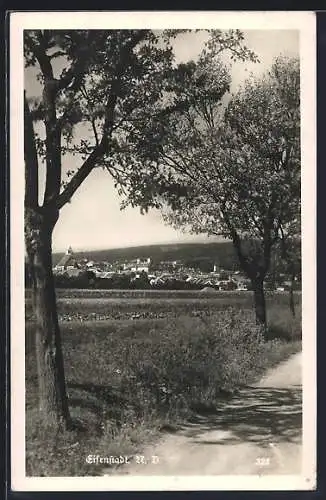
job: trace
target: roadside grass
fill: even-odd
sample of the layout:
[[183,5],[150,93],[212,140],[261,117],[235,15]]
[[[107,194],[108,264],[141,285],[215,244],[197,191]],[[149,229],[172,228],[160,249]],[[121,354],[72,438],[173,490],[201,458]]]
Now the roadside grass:
[[33,345],[33,324],[28,324],[26,334],[26,473],[30,476],[73,476],[100,475],[102,471],[100,464],[87,464],[87,455],[112,456],[130,456],[142,450],[144,444],[156,440],[164,429],[176,427],[202,408],[216,408],[222,398],[228,397],[241,386],[252,383],[268,369],[301,349],[300,333],[287,335],[288,331],[295,332],[295,326],[285,308],[271,308],[269,316],[273,332],[279,332],[280,337],[264,342],[251,309],[238,310],[235,306],[206,317],[192,317],[188,315],[157,320],[62,322],[62,332],[69,406],[76,429],[55,434],[44,421],[40,421],[37,410],[37,392],[35,360]]
[[295,316],[293,317],[289,307],[283,306],[281,308],[274,303],[270,304],[267,310],[268,320],[268,337],[270,340],[275,339],[281,339],[289,341],[301,340],[302,330],[301,303],[297,302],[295,309]]

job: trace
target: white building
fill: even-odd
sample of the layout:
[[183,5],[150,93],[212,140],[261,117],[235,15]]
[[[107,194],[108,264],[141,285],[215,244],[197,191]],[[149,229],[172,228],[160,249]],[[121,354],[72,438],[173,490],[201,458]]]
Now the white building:
[[148,274],[151,262],[151,258],[142,259],[138,258],[136,259],[123,264],[123,268],[126,272],[128,270],[136,273],[145,272]]
[[75,268],[76,261],[71,247],[69,247],[65,254],[56,265],[53,269],[55,273],[59,273],[63,272],[69,268],[70,269],[71,269]]

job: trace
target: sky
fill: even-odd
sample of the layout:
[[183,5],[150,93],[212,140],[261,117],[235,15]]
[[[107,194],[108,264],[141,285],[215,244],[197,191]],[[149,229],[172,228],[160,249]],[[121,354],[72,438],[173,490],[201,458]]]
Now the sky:
[[[154,244],[192,242],[209,242],[215,240],[202,235],[189,235],[164,224],[158,210],[151,210],[147,215],[141,215],[139,209],[135,208],[120,209],[120,200],[108,172],[96,168],[83,183],[73,197],[70,203],[64,206],[60,213],[60,217],[53,232],[53,252],[64,251],[70,246],[76,251],[80,250],[103,249]],[[234,63],[231,70],[232,83],[231,92],[235,92],[250,74],[258,75],[266,71],[271,65],[274,59],[281,53],[291,56],[299,56],[299,31],[279,30],[249,30],[244,32],[246,46],[251,49],[258,55],[260,63]],[[191,32],[180,36],[176,40],[173,47],[177,62],[196,59],[204,44],[207,34]],[[35,76],[30,69],[25,76],[25,87],[28,95],[38,95],[38,85],[35,81]]]

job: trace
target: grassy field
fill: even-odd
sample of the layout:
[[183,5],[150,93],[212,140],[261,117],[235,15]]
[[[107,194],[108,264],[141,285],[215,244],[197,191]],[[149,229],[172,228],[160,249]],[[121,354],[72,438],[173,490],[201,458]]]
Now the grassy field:
[[269,367],[301,349],[300,295],[296,295],[297,317],[292,319],[288,308],[286,295],[269,295],[267,299],[269,319],[269,340],[264,342],[254,320],[251,293],[221,293],[206,297],[199,292],[154,292],[148,293],[73,290],[62,290],[58,293],[70,411],[76,425],[76,430],[54,435],[38,417],[33,325],[28,294],[26,304],[26,397],[27,475],[61,476],[92,475],[102,474],[100,465],[86,463],[87,455],[132,455],[150,441],[157,439],[165,429],[177,426],[194,412],[215,410],[221,398],[228,397],[242,385],[252,382]]
[[[253,294],[249,292],[218,292],[206,294],[200,291],[169,291],[147,290],[67,290],[57,289],[59,320],[64,321],[85,321],[89,320],[132,319],[144,318],[153,319],[171,317],[178,317],[182,315],[196,316],[200,314],[208,316],[227,308],[238,309],[253,309]],[[288,294],[266,293],[268,311],[280,307],[285,308],[288,302]],[[26,321],[33,320],[29,290],[26,297]],[[300,307],[301,295],[296,293],[295,298],[296,305]]]

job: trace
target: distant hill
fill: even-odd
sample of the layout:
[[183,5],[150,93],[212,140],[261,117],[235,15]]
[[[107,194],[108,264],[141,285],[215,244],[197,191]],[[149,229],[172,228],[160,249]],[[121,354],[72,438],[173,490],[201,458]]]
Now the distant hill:
[[[86,258],[97,262],[102,261],[112,262],[118,260],[130,260],[138,258],[145,258],[150,257],[154,263],[161,261],[176,260],[181,260],[187,263],[203,261],[214,263],[225,269],[238,269],[238,262],[231,242],[217,242],[213,243],[194,243],[172,244],[163,244],[121,248],[102,250],[91,250],[73,253],[79,259]],[[53,262],[54,266],[60,260],[64,253],[53,253]]]

